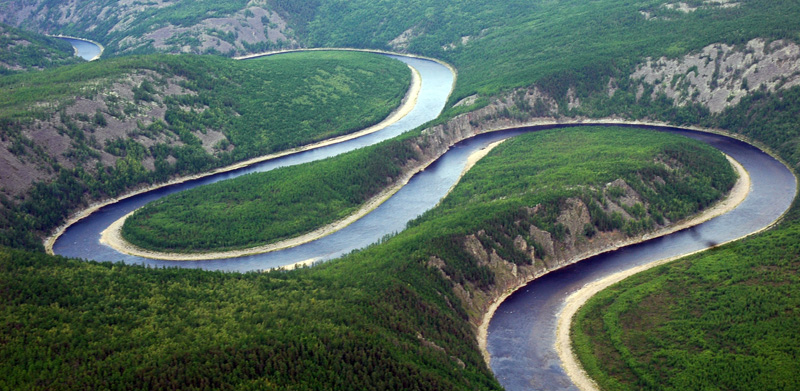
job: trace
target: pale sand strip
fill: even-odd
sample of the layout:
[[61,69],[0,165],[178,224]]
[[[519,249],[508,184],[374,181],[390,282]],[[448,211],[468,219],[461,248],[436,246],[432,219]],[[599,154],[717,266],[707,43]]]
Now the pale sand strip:
[[[564,307],[558,315],[555,347],[562,363],[562,367],[577,387],[582,390],[599,390],[596,384],[583,369],[573,351],[570,338],[570,332],[572,319],[579,308],[585,304],[591,297],[614,284],[643,271],[706,250],[702,249],[688,254],[660,260],[613,274],[602,279],[588,284],[572,294],[566,299]],[[739,163],[728,156],[740,177],[731,193],[726,199],[700,215],[682,224],[676,226],[674,230],[678,230],[695,225],[728,212],[733,209],[746,198],[750,187],[750,176]],[[738,238],[730,241],[742,239]]]
[[[360,131],[295,148],[277,153],[255,158],[204,173],[175,179],[168,182],[134,191],[123,196],[90,205],[89,207],[77,213],[70,218],[44,241],[45,251],[49,254],[54,255],[53,248],[54,243],[68,227],[93,213],[103,207],[133,196],[159,188],[224,172],[232,171],[244,167],[285,156],[342,142],[381,130],[398,121],[412,111],[416,105],[422,84],[421,76],[415,67],[408,66],[413,76],[407,93],[400,106],[381,122]],[[112,240],[107,245],[116,245],[113,235],[106,240]],[[122,218],[123,222],[117,221],[112,226],[119,223],[117,228],[121,227],[127,215]],[[106,236],[104,231],[103,236]],[[121,250],[117,251],[126,252]]]
[[[712,207],[693,217],[645,235],[618,243],[611,248],[604,248],[584,255],[566,264],[571,264],[599,254],[616,250],[616,249],[673,233],[702,223],[731,211],[743,201],[749,193],[751,185],[749,173],[734,159],[726,155],[726,157],[734,168],[739,177],[726,198],[718,202]],[[491,368],[490,363],[491,358],[487,348],[488,325],[495,312],[502,302],[517,290],[536,278],[548,272],[536,276],[514,288],[510,289],[494,301],[484,315],[477,331],[478,344],[487,366]],[[559,347],[562,319],[565,315],[562,312],[559,316],[558,325],[557,348],[562,363],[566,363],[568,359]],[[566,366],[565,370],[575,384],[583,383]],[[568,334],[570,325],[566,323],[567,343],[569,348]],[[572,314],[567,317],[571,321]],[[572,353],[571,348],[567,352]]]

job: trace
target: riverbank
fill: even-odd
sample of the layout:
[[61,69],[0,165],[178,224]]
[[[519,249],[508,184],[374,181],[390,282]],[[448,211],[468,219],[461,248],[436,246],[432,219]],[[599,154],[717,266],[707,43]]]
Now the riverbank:
[[[724,214],[732,210],[746,198],[751,186],[750,177],[746,170],[736,161],[729,156],[726,156],[740,177],[725,199],[718,202],[712,207],[693,217],[645,235],[616,243],[612,247],[599,249],[567,262],[565,266],[602,253],[613,251],[619,248],[646,241],[658,237],[667,235],[702,223]],[[516,291],[535,279],[553,270],[549,270],[544,273],[538,274],[507,291],[493,302],[484,314],[477,331],[477,338],[479,347],[486,363],[490,367],[490,356],[487,349],[488,327],[492,317],[503,301]]]
[[[557,321],[556,340],[555,346],[562,364],[563,369],[577,387],[583,391],[600,390],[583,369],[573,351],[570,336],[572,320],[576,312],[593,296],[612,285],[638,273],[705,250],[706,249],[679,256],[660,260],[616,273],[586,285],[569,296],[566,300],[563,308],[559,313]],[[734,208],[746,198],[747,192],[743,188],[749,189],[750,182],[749,177],[744,168],[728,156],[741,177],[727,198],[708,211],[676,227],[676,231],[694,225],[695,220],[705,221],[728,212]],[[762,232],[766,228],[752,233]]]
[[[421,77],[417,69],[412,66],[408,65],[412,75],[410,86],[400,105],[392,113],[379,123],[356,132],[280,152],[251,159],[204,173],[179,178],[160,184],[151,186],[133,191],[123,196],[93,204],[69,218],[66,222],[55,230],[52,235],[48,236],[44,242],[45,251],[49,254],[54,255],[53,247],[58,238],[64,233],[67,228],[102,208],[128,198],[153,190],[221,173],[235,170],[258,163],[346,141],[379,131],[397,122],[411,112],[416,105],[422,85]],[[107,244],[120,251],[125,252],[112,245],[124,246],[116,241],[112,236]],[[127,215],[114,223],[121,227]]]

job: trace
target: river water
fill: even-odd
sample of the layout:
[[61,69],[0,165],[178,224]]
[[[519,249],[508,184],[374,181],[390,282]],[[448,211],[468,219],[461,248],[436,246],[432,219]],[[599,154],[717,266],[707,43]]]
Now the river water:
[[91,42],[84,40],[74,38],[60,37],[54,37],[56,38],[64,40],[70,43],[76,51],[77,55],[85,60],[90,61],[98,57],[102,53],[101,48],[97,45]]
[[502,385],[508,390],[577,390],[561,368],[554,346],[555,342],[556,318],[568,296],[586,284],[623,270],[658,260],[681,255],[741,237],[769,225],[788,209],[795,195],[796,184],[794,176],[784,165],[750,145],[721,136],[682,131],[677,132],[704,141],[730,155],[740,162],[750,174],[752,182],[750,195],[735,210],[693,228],[591,258],[536,279],[512,295],[501,304],[489,324],[487,347],[491,357],[491,368]]
[[[752,191],[745,201],[731,212],[690,229],[589,259],[539,278],[516,292],[501,305],[490,322],[487,347],[491,357],[491,368],[504,387],[509,390],[576,390],[561,368],[554,346],[556,316],[562,307],[565,298],[583,285],[619,271],[661,259],[687,253],[740,237],[769,225],[788,208],[795,194],[796,184],[793,174],[779,162],[752,146],[723,136],[683,130],[651,127],[655,131],[670,131],[701,140],[732,156],[743,164],[752,177]],[[340,231],[313,242],[281,251],[232,259],[180,262],[155,260],[123,254],[99,243],[100,233],[114,221],[149,202],[169,194],[245,174],[322,159],[392,138],[437,117],[442,109],[453,84],[453,74],[445,67],[433,61],[397,56],[392,56],[415,67],[422,77],[422,88],[417,105],[411,113],[396,123],[378,132],[345,142],[284,157],[245,168],[159,189],[132,197],[101,209],[67,229],[54,246],[55,254],[101,261],[117,261],[161,267],[181,267],[244,272],[278,267],[309,259],[322,260],[334,258],[376,242],[385,236],[403,230],[407,222],[436,205],[459,177],[469,155],[495,141],[526,132],[555,127],[549,126],[516,129],[481,135],[459,143],[371,213]]]

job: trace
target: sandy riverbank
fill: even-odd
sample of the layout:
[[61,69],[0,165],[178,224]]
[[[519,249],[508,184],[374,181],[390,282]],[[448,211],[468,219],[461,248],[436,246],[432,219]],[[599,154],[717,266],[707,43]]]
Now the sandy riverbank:
[[[356,132],[273,154],[251,159],[225,167],[213,170],[209,172],[175,179],[162,184],[152,186],[137,190],[120,197],[91,205],[68,219],[66,223],[55,230],[53,234],[44,241],[45,251],[53,256],[53,245],[68,227],[95,212],[101,208],[127,198],[159,188],[233,170],[285,156],[342,142],[381,130],[397,122],[411,112],[416,105],[422,85],[421,77],[417,69],[409,65],[408,66],[412,74],[411,82],[406,95],[400,105],[389,116],[379,123]],[[122,240],[118,232],[108,232],[113,226],[119,231],[127,215],[115,222],[102,233],[101,242],[121,252],[133,255],[148,256],[124,250],[135,250],[135,247]],[[151,258],[168,259],[155,256],[159,252],[149,252],[141,250],[150,254],[155,254]],[[213,259],[208,257],[194,259]],[[184,256],[188,254],[178,254]]]
[[[606,252],[630,245],[673,233],[702,223],[724,214],[732,210],[746,198],[750,191],[751,183],[749,175],[742,165],[732,158],[725,155],[738,174],[739,178],[725,199],[718,202],[712,207],[693,217],[645,235],[619,243],[612,248],[605,248],[585,255],[569,264]],[[672,259],[654,262],[642,268],[636,268],[610,276],[601,282],[621,274],[618,280],[612,281],[605,285],[599,285],[600,281],[586,285],[588,287],[598,283],[596,290],[586,296],[584,300],[580,302],[571,314],[566,312],[566,308],[559,316],[556,345],[564,369],[576,385],[583,390],[595,390],[596,388],[583,388],[587,385],[593,384],[583,371],[572,353],[569,337],[569,329],[572,317],[579,307],[592,295],[617,281],[646,269],[672,260]],[[493,302],[483,317],[477,332],[478,344],[487,366],[490,366],[490,356],[487,349],[488,325],[495,312],[502,302],[518,289],[528,284],[531,279],[508,291]],[[577,294],[584,289],[568,297],[568,303],[582,296]],[[566,341],[562,341],[562,331],[566,333]],[[564,343],[567,351],[561,347]]]
[[[636,274],[649,269],[706,250],[702,249],[685,255],[660,260],[613,274],[602,279],[588,284],[569,296],[566,300],[564,307],[558,315],[555,346],[564,370],[576,386],[583,391],[594,390],[600,390],[583,369],[572,349],[570,334],[572,320],[577,311],[594,295],[616,283]],[[740,177],[730,195],[724,200],[697,217],[675,227],[678,230],[692,226],[728,212],[744,200],[749,192],[750,184],[749,175],[739,163],[728,157],[736,169]]]
[[[218,252],[193,254],[169,253],[151,251],[137,247],[124,240],[121,236],[121,229],[125,220],[132,212],[115,222],[102,232],[100,242],[124,253],[149,258],[176,261],[198,260],[232,258],[275,251],[293,247],[319,239],[342,229],[363,217],[379,206],[407,184],[412,177],[427,167],[435,160],[431,160],[408,172],[391,187],[384,190],[369,200],[357,211],[345,218],[300,236],[267,245],[238,250]],[[447,193],[452,189],[469,169],[490,151],[504,140],[500,140],[470,154],[459,178]],[[291,269],[303,265],[311,265],[316,259],[311,259],[284,266],[284,268]]]

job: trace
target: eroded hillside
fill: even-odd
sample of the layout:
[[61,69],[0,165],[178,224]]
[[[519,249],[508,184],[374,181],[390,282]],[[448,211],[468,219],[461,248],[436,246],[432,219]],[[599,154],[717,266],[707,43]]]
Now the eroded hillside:
[[263,0],[225,2],[174,0],[160,0],[152,2],[143,2],[124,0],[108,0],[88,2],[70,1],[37,0],[33,2],[12,1],[0,6],[0,21],[48,33],[67,33],[102,41],[110,54],[146,53],[155,51],[175,53],[204,53],[232,55],[265,51],[270,49],[296,46],[296,41],[285,20]]

